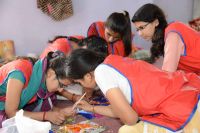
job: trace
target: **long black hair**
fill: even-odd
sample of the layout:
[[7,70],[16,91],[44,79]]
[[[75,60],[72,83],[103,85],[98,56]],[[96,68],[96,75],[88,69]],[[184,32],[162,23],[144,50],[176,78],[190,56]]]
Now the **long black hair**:
[[151,56],[150,63],[151,63],[155,62],[156,58],[159,58],[159,56],[164,56],[164,44],[165,46],[164,39],[164,31],[167,26],[167,23],[166,18],[163,11],[156,5],[149,3],[148,3],[139,8],[134,15],[132,19],[133,24],[135,22],[141,21],[150,23],[157,19],[159,21],[159,25],[155,28],[155,30],[154,34],[152,38],[152,46],[150,50],[151,52]]
[[66,62],[67,62],[66,56],[61,52],[59,51],[55,51],[57,52],[49,52],[47,56],[47,69],[49,69],[50,68],[54,70],[57,77],[57,78],[62,79],[66,78],[66,75],[65,70],[67,66]]
[[131,53],[132,49],[132,37],[131,26],[129,14],[127,11],[124,11],[124,13],[120,13],[116,12],[112,13],[107,19],[105,23],[105,27],[115,32],[119,33],[121,37],[124,44],[125,51],[125,55],[127,56]]
[[82,43],[78,45],[82,46],[86,46],[88,50],[89,49],[92,50],[98,53],[102,53],[103,54],[108,55],[108,45],[105,39],[102,38],[98,36],[93,35],[91,36],[90,36],[86,38],[85,38],[79,43]]
[[90,72],[94,71],[97,66],[104,61],[105,57],[105,55],[98,53],[95,52],[91,50],[87,49],[77,49],[73,51],[72,52],[68,58],[66,73],[67,77],[73,79],[81,79],[85,76],[84,75]]

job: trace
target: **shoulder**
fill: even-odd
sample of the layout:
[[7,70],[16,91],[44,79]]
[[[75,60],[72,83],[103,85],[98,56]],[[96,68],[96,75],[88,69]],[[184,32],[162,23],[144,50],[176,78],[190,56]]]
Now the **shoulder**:
[[119,55],[108,55],[104,61],[104,63],[107,63],[115,61],[123,60],[124,57],[123,57]]
[[182,36],[182,31],[186,25],[184,23],[176,21],[177,22],[173,22],[169,24],[165,30],[165,41],[166,39],[166,38],[175,39],[180,39]]
[[95,21],[97,22],[93,22],[89,27],[89,29],[95,28],[99,27],[97,28],[102,28],[103,27],[104,28],[105,23],[102,21]]
[[113,67],[112,69],[109,65],[104,64],[100,64],[95,70],[94,72],[96,76],[97,75],[111,71],[112,71]]
[[26,77],[23,75],[25,74],[20,71],[16,70],[12,72],[11,72],[8,77],[8,79],[18,79],[19,80],[23,83],[25,83]]
[[8,63],[1,68],[14,69],[18,69],[22,70],[27,69],[32,69],[32,65],[33,66],[31,62],[29,60],[23,59],[19,59],[15,60],[11,62]]
[[102,80],[101,78],[103,77],[104,79],[108,79],[117,78],[119,75],[120,77],[120,75],[117,70],[113,67],[109,65],[105,64],[101,64],[95,69],[94,73],[95,75],[95,79],[97,80],[101,79]]
[[175,32],[169,32],[166,34],[166,38],[175,39],[180,39],[180,37],[179,33]]
[[53,43],[53,44],[66,43],[67,43],[67,38],[58,38],[60,39],[56,39]]
[[104,24],[104,22],[102,21],[96,21],[91,24]]
[[119,82],[121,78],[121,77],[117,71],[110,66],[105,64],[101,64],[95,69],[94,74],[95,76],[95,80],[98,86],[105,95],[107,91],[112,88],[118,88],[119,86]]
[[165,28],[166,33],[167,31],[176,30],[181,30],[181,28],[187,27],[189,26],[184,23],[179,21],[175,21],[170,23],[169,23],[166,29]]

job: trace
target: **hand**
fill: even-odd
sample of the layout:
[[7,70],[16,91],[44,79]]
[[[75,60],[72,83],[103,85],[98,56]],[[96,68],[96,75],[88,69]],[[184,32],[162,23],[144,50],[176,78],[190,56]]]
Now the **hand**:
[[65,114],[63,112],[59,111],[49,111],[45,113],[47,114],[46,115],[45,120],[47,120],[53,123],[54,124],[58,125],[62,124],[65,120]]
[[64,117],[68,117],[71,116],[75,114],[75,110],[73,110],[72,106],[68,107],[67,107],[60,110],[60,112],[64,114],[66,116]]
[[82,109],[86,111],[92,112],[93,110],[93,105],[91,105],[87,102],[85,100],[81,100],[77,106],[77,107]]

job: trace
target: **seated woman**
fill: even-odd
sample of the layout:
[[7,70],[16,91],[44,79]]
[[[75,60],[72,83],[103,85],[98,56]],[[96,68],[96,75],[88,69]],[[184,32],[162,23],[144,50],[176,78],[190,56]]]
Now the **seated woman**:
[[[179,71],[172,73],[161,71],[152,65],[140,60],[136,60],[115,55],[110,55],[106,58],[103,56],[92,51],[84,49],[79,49],[72,52],[68,59],[66,73],[67,77],[80,84],[87,89],[93,90],[97,85],[104,94],[110,103],[110,106],[90,106],[87,102],[83,101],[80,103],[79,108],[104,115],[119,118],[125,124],[133,127],[139,120],[148,122],[162,127],[169,130],[174,131],[180,130],[186,126],[193,116],[197,108],[197,104],[199,100],[200,88],[200,79],[195,73],[184,73],[183,71]],[[196,122],[195,124],[199,127],[199,122]]]
[[60,124],[64,121],[66,116],[70,116],[74,113],[71,107],[69,107],[62,109],[56,108],[54,105],[55,96],[55,92],[62,92],[64,87],[69,84],[70,84],[70,80],[68,80],[65,73],[66,65],[66,57],[60,54],[61,53],[55,52],[56,53],[50,52],[46,58],[41,59],[36,62],[34,60],[24,59],[18,59],[8,63],[0,68],[0,128],[4,120],[11,117],[15,116],[16,112],[21,109],[24,109],[24,115],[36,120],[43,121],[49,121],[55,124]]
[[49,41],[49,44],[45,49],[40,56],[40,58],[42,58],[46,57],[49,52],[53,52],[58,51],[62,52],[66,55],[67,55],[73,50],[84,46],[80,45],[79,46],[79,42],[85,37],[81,36],[56,36],[54,39]]
[[87,34],[88,36],[95,35],[103,38],[107,41],[108,45],[108,50],[109,54],[116,54],[122,56],[129,56],[131,53],[136,51],[136,49],[132,43],[133,36],[132,36],[130,19],[129,14],[126,10],[122,13],[114,12],[107,18],[106,22],[98,21],[91,24],[88,30]]

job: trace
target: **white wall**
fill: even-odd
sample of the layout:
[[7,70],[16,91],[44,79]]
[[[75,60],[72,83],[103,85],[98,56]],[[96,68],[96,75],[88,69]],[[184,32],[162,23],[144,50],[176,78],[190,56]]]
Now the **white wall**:
[[[163,9],[168,20],[169,21],[173,21],[177,20],[182,21],[186,23],[190,20],[191,20],[193,16],[192,17],[193,13],[193,0],[154,0],[155,5],[156,4]],[[200,5],[199,6],[200,8]]]
[[[0,40],[10,39],[14,40],[15,44],[16,50],[17,55],[25,55],[28,53],[35,53],[39,54],[45,47],[47,41],[57,35],[86,35],[87,29],[90,24],[94,21],[101,20],[105,20],[112,12],[117,11],[127,10],[130,14],[131,18],[135,11],[141,6],[146,3],[154,2],[151,0],[72,0],[74,12],[74,15],[67,19],[63,21],[59,22],[54,21],[49,17],[41,12],[36,5],[36,0],[0,0]],[[168,0],[170,1],[162,0],[153,0],[160,5],[169,13],[168,15],[175,19],[177,18],[181,20],[185,21],[189,19],[191,10],[190,5],[192,2],[191,0]],[[137,37],[135,39],[136,43],[140,44],[144,47],[149,47],[146,42]],[[173,10],[165,7],[166,3],[168,6],[172,4]],[[181,7],[178,3],[181,1]],[[177,11],[175,13],[171,11]],[[187,8],[185,7],[187,4]]]
[[193,19],[200,17],[200,7],[199,9],[200,5],[200,0],[194,0],[193,8],[194,6],[193,13]]

